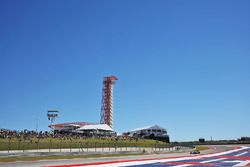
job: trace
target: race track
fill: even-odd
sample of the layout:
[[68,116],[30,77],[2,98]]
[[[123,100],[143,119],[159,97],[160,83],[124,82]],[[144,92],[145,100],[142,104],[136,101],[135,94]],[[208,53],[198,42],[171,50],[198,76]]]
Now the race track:
[[137,156],[114,157],[92,158],[84,158],[70,159],[48,160],[44,160],[27,162],[20,162],[0,163],[0,166],[9,167],[43,167],[95,167],[116,167],[120,166],[147,167],[163,167],[174,166],[181,167],[188,166],[192,167],[207,166],[250,166],[250,146],[243,146],[211,146],[210,145],[211,149],[207,151],[203,151],[200,155],[190,155],[189,152],[176,153],[158,154],[153,154]]
[[176,157],[158,158],[138,159],[126,160],[122,160],[103,162],[97,162],[81,164],[73,164],[67,165],[53,166],[54,167],[71,167],[75,166],[94,167],[92,166],[101,167],[117,167],[121,166],[146,167],[170,167],[168,166],[182,167],[187,166],[192,167],[196,167],[203,166],[201,167],[222,166],[250,166],[250,147],[242,146],[243,147],[238,147],[232,150],[216,153],[200,155],[187,156],[181,157]]

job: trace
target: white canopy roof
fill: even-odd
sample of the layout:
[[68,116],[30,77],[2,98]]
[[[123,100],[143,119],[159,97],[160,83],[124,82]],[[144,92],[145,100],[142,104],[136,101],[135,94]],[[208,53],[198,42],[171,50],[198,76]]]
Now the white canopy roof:
[[77,129],[78,130],[100,130],[113,131],[113,129],[109,126],[106,124],[96,124],[92,125],[86,125],[82,127]]
[[135,129],[131,130],[131,132],[143,130],[150,129],[162,129],[166,130],[166,129],[161,127],[157,125],[152,125],[154,126],[149,126]]

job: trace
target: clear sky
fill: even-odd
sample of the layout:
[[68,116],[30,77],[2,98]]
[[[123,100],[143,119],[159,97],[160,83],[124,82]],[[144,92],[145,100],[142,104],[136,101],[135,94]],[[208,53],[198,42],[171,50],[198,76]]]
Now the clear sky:
[[132,0],[128,1],[122,0],[76,0],[72,1],[56,0],[51,1],[47,0],[38,1],[28,0],[0,0],[0,128],[19,129],[35,129],[38,122],[38,130],[48,130],[47,109],[60,109],[60,115],[56,122],[67,122],[76,121],[99,122],[100,118],[102,82],[103,76],[114,75],[119,78],[114,88],[114,127],[119,133],[136,128],[155,124],[167,128],[172,141],[196,140],[201,137],[208,139],[236,139],[242,136],[250,136],[250,0],[242,0]]

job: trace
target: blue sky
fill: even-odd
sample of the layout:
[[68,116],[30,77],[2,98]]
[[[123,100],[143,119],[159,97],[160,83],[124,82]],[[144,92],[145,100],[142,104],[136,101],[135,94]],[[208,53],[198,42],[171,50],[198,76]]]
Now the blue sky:
[[196,140],[200,137],[218,139],[234,139],[244,136],[250,136],[250,21],[250,0],[238,0],[180,0],[150,1],[144,0],[126,1],[98,0],[53,1],[1,0],[0,5],[0,128],[19,129],[35,129],[38,121],[38,130],[48,130],[47,126],[49,122],[46,117],[47,109],[55,108],[60,110],[60,115],[56,122],[84,121],[91,122],[99,122],[100,118],[102,82],[103,77],[109,75],[116,75],[119,79],[114,89],[114,126],[118,133],[145,126],[157,124],[168,129],[172,141]]

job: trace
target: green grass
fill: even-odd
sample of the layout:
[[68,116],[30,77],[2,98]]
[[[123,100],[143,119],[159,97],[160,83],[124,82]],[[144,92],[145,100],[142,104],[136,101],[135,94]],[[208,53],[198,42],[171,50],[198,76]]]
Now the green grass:
[[146,140],[142,139],[136,140],[121,140],[121,139],[117,141],[113,139],[89,138],[72,138],[74,137],[69,138],[63,137],[65,138],[47,138],[41,139],[37,138],[33,137],[35,138],[18,138],[4,139],[0,139],[0,151],[7,150],[20,150],[41,149],[53,149],[74,148],[90,148],[101,147],[99,148],[106,147],[155,147],[156,144],[158,148],[159,147],[163,147],[168,145],[166,143],[153,140]]
[[208,147],[202,146],[196,146],[196,148],[195,146],[196,150],[202,151],[210,149]]
[[139,155],[143,155],[138,153],[139,154],[105,154],[107,155],[99,154],[83,155],[75,155],[59,156],[60,155],[52,156],[40,156],[32,157],[34,156],[30,157],[4,157],[0,158],[0,162],[6,162],[23,161],[28,161],[45,160],[50,160],[61,159],[65,159],[82,158],[91,158],[108,157],[115,157],[122,156]]

